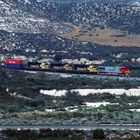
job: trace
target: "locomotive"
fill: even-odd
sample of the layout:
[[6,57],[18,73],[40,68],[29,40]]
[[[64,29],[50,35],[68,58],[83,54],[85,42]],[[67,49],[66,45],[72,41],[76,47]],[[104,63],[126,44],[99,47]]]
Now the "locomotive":
[[46,63],[32,62],[27,62],[27,64],[24,64],[22,59],[4,59],[2,63],[2,66],[5,68],[21,70],[31,70],[40,71],[57,72],[69,73],[86,74],[102,75],[106,75],[123,76],[128,76],[130,72],[129,68],[128,68],[125,66],[97,66],[90,64],[78,64],[60,63],[49,63],[51,64]]

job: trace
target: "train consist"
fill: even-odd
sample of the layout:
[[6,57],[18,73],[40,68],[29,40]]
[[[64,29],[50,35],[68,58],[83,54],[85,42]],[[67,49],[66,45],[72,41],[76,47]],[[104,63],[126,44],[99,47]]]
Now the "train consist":
[[128,76],[130,72],[129,68],[128,68],[125,66],[97,66],[90,64],[92,65],[82,64],[78,64],[60,63],[49,63],[51,64],[46,63],[32,62],[27,62],[25,65],[23,61],[24,60],[18,59],[4,59],[2,62],[2,66],[5,68],[11,69],[24,70],[40,71],[55,72],[69,73],[86,74],[102,75],[106,75],[123,76]]

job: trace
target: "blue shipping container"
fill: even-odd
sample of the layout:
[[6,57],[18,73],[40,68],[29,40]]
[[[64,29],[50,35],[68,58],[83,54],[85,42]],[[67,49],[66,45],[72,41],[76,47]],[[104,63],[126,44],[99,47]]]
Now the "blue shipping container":
[[21,64],[5,64],[3,65],[5,68],[16,69],[21,69],[23,65]]

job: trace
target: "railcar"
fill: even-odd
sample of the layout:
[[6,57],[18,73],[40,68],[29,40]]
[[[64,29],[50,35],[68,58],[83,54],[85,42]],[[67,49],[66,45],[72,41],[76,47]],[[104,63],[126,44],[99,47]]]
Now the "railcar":
[[49,65],[49,69],[54,70],[64,70],[64,65],[66,64],[58,63],[50,63]]
[[6,68],[13,69],[21,69],[23,66],[23,60],[21,59],[16,59],[6,58],[8,59],[4,59],[2,62],[2,66]]
[[74,64],[73,66],[73,70],[78,72],[82,72],[93,73],[97,73],[97,67],[93,65],[79,64]]
[[73,66],[70,64],[66,63],[62,64],[64,63],[51,63],[48,65],[48,69],[51,71],[56,71],[60,72],[58,71],[62,72],[60,71],[65,72],[72,72],[73,70]]
[[49,69],[49,64],[47,63],[40,63],[39,66],[41,69]]
[[72,71],[73,69],[73,65],[71,64],[66,63],[66,65],[65,63],[63,67],[65,71]]

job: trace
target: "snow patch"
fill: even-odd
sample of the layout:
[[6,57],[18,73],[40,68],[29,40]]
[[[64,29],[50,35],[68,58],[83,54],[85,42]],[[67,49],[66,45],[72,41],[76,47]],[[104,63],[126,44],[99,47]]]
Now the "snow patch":
[[104,105],[105,106],[110,104],[110,102],[95,102],[97,103],[86,102],[86,104],[85,102],[86,106],[96,108],[101,107],[99,106]]
[[54,112],[56,110],[52,109],[45,109],[46,112]]
[[128,109],[131,111],[136,112],[134,111],[139,112],[140,112],[140,109]]
[[[140,89],[128,89],[130,90],[122,89],[75,89],[70,91],[74,92],[72,91],[76,92],[80,93],[79,94],[83,96],[87,96],[89,94],[102,93],[100,94],[104,93],[108,93],[117,95],[121,95],[125,93],[126,95],[131,96],[140,96]],[[45,95],[56,96],[61,96],[66,95],[64,94],[68,91],[64,90],[54,90],[56,89],[52,90],[42,90],[44,89],[40,90],[40,93]]]

